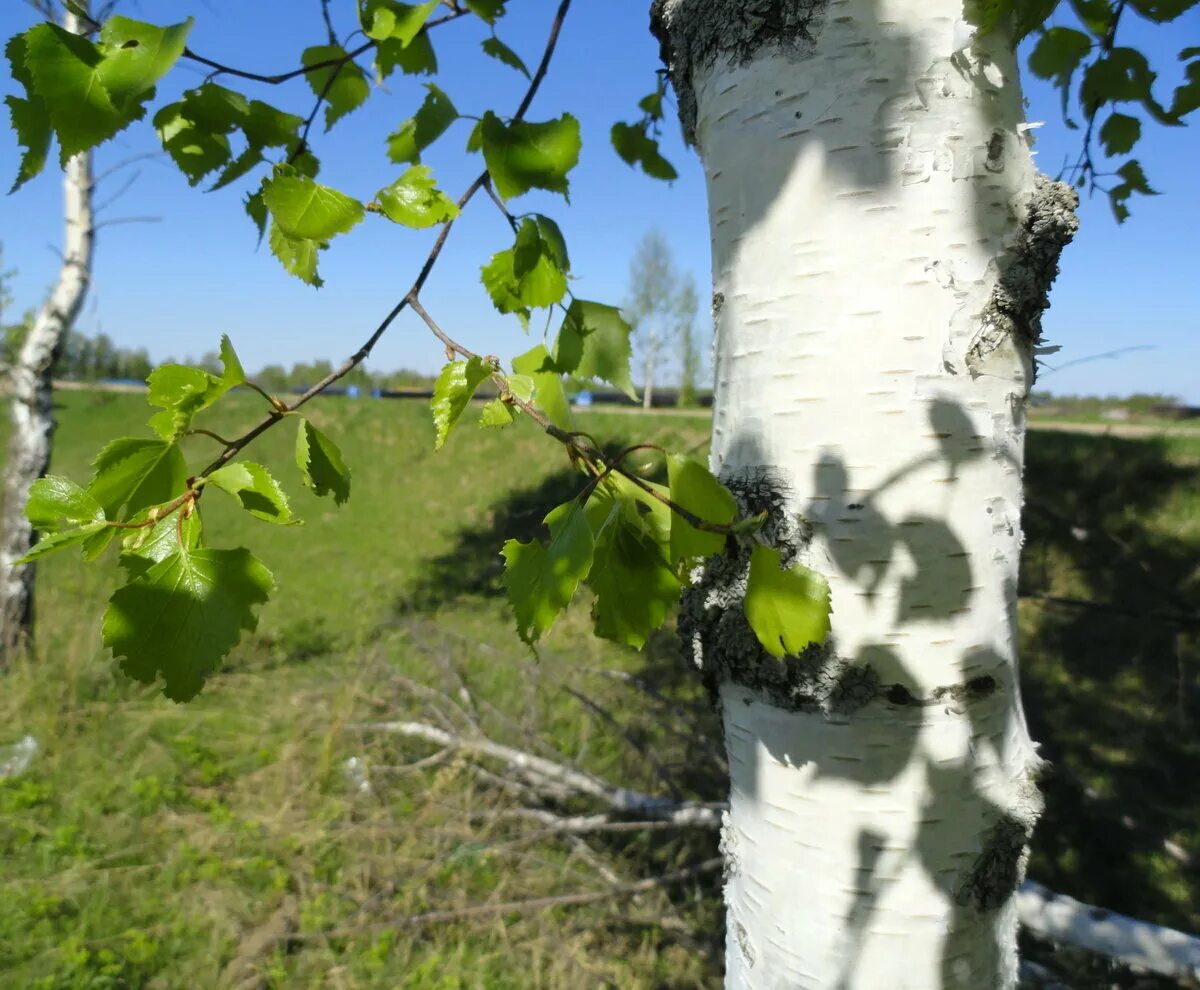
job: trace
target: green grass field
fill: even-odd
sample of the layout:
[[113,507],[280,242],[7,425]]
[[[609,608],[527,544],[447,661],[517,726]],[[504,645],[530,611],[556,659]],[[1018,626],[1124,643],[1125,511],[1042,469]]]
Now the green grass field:
[[[545,510],[571,493],[576,477],[550,443],[529,428],[460,432],[436,455],[424,403],[329,400],[315,404],[313,419],[337,439],[354,473],[352,500],[340,510],[302,489],[291,461],[293,431],[285,424],[258,443],[254,452],[288,488],[305,527],[272,528],[206,496],[203,508],[210,543],[250,546],[275,573],[279,588],[259,624],[197,701],[180,707],[116,674],[99,641],[98,621],[116,573],[63,554],[40,566],[37,654],[6,677],[0,704],[0,745],[32,733],[42,748],[27,774],[0,782],[0,986],[44,988],[373,987],[454,988],[719,987],[722,932],[718,875],[592,904],[405,927],[389,923],[433,910],[607,888],[716,856],[716,836],[665,831],[603,835],[573,842],[502,815],[523,801],[461,757],[419,764],[433,748],[355,727],[366,720],[414,718],[554,754],[622,785],[708,801],[722,798],[721,742],[705,697],[666,633],[640,654],[592,639],[584,602],[575,605],[535,657],[516,640],[499,587],[501,541],[534,533]],[[1176,927],[1200,930],[1200,893],[1180,854],[1200,857],[1197,628],[1178,619],[1200,599],[1200,436],[1136,439],[1035,432],[1031,437],[1024,591],[1046,597],[1022,602],[1024,695],[1034,733],[1055,765],[1030,874],[1079,898]],[[147,411],[141,395],[63,393],[54,471],[85,480],[88,461],[109,437],[139,429]],[[704,454],[706,418],[589,413],[582,424],[605,442],[634,436]],[[209,425],[220,434],[244,428],[258,413],[251,396],[235,395]],[[351,757],[367,767],[369,791],[346,768]],[[196,437],[194,460],[205,461],[213,442]],[[1062,603],[1086,598],[1112,606],[1104,610]]]

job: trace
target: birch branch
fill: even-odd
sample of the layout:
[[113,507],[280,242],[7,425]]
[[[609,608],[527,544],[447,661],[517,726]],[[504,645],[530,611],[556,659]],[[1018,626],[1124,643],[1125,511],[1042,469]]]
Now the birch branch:
[[724,803],[679,802],[624,788],[611,787],[597,778],[554,761],[503,745],[482,737],[476,738],[457,736],[437,727],[416,722],[391,721],[360,724],[357,728],[367,731],[392,733],[425,740],[449,748],[490,757],[504,763],[519,774],[535,783],[545,783],[591,797],[608,806],[612,812],[625,815],[639,815],[649,819],[703,827],[718,827]]
[[1200,938],[1168,928],[1158,926],[1084,903],[1054,892],[1032,881],[1026,881],[1017,893],[1018,912],[1021,923],[1030,933],[1054,942],[1070,944],[1113,959],[1132,967],[1186,981],[1188,986],[1200,983]]

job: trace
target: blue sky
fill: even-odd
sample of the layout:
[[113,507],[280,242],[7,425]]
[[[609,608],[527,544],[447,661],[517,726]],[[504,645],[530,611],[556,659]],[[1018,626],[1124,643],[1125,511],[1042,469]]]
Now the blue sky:
[[[287,276],[265,249],[255,251],[256,234],[241,209],[241,191],[257,179],[210,195],[192,189],[166,158],[138,162],[136,183],[102,214],[102,221],[154,215],[156,223],[114,223],[99,232],[95,288],[79,327],[87,333],[103,330],[124,346],[145,346],[155,359],[201,355],[229,332],[248,367],[324,358],[337,361],[353,350],[405,290],[433,238],[372,218],[335,243],[321,261],[326,287],[318,292]],[[1102,195],[1083,202],[1081,234],[1068,250],[1045,323],[1049,343],[1063,346],[1052,367],[1129,346],[1152,348],[1044,373],[1040,385],[1052,391],[1097,394],[1163,391],[1200,405],[1200,185],[1195,180],[1200,130],[1151,126],[1137,151],[1160,196],[1135,200],[1133,219],[1118,227]],[[653,88],[658,46],[647,30],[646,0],[575,0],[551,72],[528,117],[538,121],[569,110],[581,119],[584,153],[571,178],[571,201],[539,193],[520,200],[521,210],[540,210],[558,219],[569,242],[576,295],[617,303],[624,299],[630,256],[639,237],[652,225],[664,231],[679,264],[702,285],[709,284],[709,245],[702,173],[670,120],[664,149],[681,174],[670,186],[630,170],[612,153],[607,134],[614,120],[636,118],[636,101]],[[295,66],[300,48],[326,42],[318,0],[125,0],[125,13],[162,24],[196,13],[191,48],[230,65],[275,73]],[[465,212],[424,295],[427,307],[452,335],[482,352],[512,355],[530,346],[514,320],[495,314],[478,279],[479,265],[512,241],[498,213],[481,197]],[[420,80],[398,74],[327,136],[315,127],[312,141],[323,162],[321,180],[365,200],[399,173],[384,155],[384,139],[422,100]],[[54,277],[61,234],[59,176],[53,169],[0,202],[0,234],[6,267],[17,266],[14,313],[37,302]],[[485,27],[469,17],[434,33],[442,70],[438,81],[464,113],[511,112],[523,92],[524,78],[479,53]],[[1123,24],[1122,42],[1142,48],[1160,72],[1163,99],[1178,76],[1177,51],[1200,40],[1200,10],[1163,27]],[[1037,146],[1043,169],[1053,174],[1077,153],[1080,136],[1063,125],[1056,94],[1028,76],[1029,119],[1044,121]],[[442,352],[414,317],[404,315],[377,347],[370,366],[433,371]],[[532,65],[539,55],[555,4],[549,0],[512,0],[497,33]],[[459,121],[425,158],[446,190],[455,196],[479,170],[479,160],[461,153],[470,122]],[[305,116],[312,98],[303,83],[270,88],[225,78],[221,82]],[[142,121],[100,152],[97,170],[158,146],[151,127]],[[163,83],[155,107],[204,79],[199,67],[182,63]],[[28,6],[9,0],[0,12],[0,35],[8,36],[33,22]],[[12,133],[0,127],[0,184],[15,174],[19,151]],[[339,31],[354,28],[351,0],[333,0]],[[103,203],[133,172],[129,168],[104,182],[97,199]]]

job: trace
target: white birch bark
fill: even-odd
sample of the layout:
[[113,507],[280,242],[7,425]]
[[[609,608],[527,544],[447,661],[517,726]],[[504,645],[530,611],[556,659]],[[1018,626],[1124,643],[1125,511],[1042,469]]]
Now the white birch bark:
[[762,653],[740,614],[741,570],[711,565],[681,624],[721,701],[731,774],[731,801],[722,837],[727,863],[727,988],[1003,988],[1016,983],[1016,891],[1039,804],[1034,777],[1039,762],[1025,725],[1017,686],[1015,624],[1024,411],[1040,314],[1060,249],[1074,231],[1073,193],[1034,176],[1013,54],[1001,38],[972,42],[960,0],[706,0],[663,0],[656,9],[684,121],[694,134],[707,176],[717,317],[713,466],[751,508],[773,510],[766,537],[830,578],[833,630],[827,647],[781,663]]
[[[66,166],[64,178],[65,240],[58,282],[38,314],[8,375],[12,429],[4,469],[4,498],[0,526],[0,665],[14,650],[25,647],[32,637],[34,565],[14,565],[33,545],[35,536],[24,511],[30,485],[48,470],[55,423],[52,408],[51,368],[82,306],[91,277],[94,237],[92,164],[90,151],[73,157]],[[82,21],[69,11],[64,14],[64,27],[75,33],[84,33]]]

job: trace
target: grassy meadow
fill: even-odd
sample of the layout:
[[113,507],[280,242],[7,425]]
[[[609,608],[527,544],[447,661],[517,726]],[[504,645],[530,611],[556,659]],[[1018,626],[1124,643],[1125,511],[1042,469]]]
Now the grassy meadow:
[[[117,573],[62,553],[39,566],[37,654],[4,677],[0,706],[0,746],[33,734],[41,749],[27,773],[0,781],[0,987],[107,988],[675,988],[720,986],[722,932],[718,871],[643,892],[575,905],[406,922],[430,911],[605,890],[716,857],[716,835],[664,829],[565,837],[511,813],[530,802],[519,786],[482,771],[477,762],[361,726],[370,720],[415,719],[563,759],[615,783],[686,799],[722,799],[722,748],[708,701],[667,633],[638,653],[593,640],[581,600],[533,655],[516,640],[498,580],[502,539],[534,534],[546,509],[569,496],[578,482],[552,444],[524,424],[502,431],[462,428],[438,454],[424,403],[332,400],[314,402],[312,419],[338,442],[353,473],[352,499],[340,510],[302,489],[292,462],[294,429],[286,423],[261,438],[252,451],[284,484],[305,527],[279,528],[255,521],[213,492],[202,502],[209,543],[248,546],[274,571],[279,588],[250,634],[196,702],[181,707],[121,677],[100,645],[99,618]],[[1192,863],[1200,854],[1199,635],[1200,433],[1133,439],[1039,431],[1030,436],[1026,556],[1021,607],[1024,699],[1035,736],[1054,765],[1030,875],[1075,897],[1161,923],[1200,931],[1200,897]],[[141,430],[147,411],[142,395],[62,393],[54,470],[84,481],[91,456],[112,436]],[[704,454],[706,416],[616,414],[586,411],[580,424],[606,443],[634,437]],[[236,394],[204,424],[220,434],[237,433],[257,417],[261,400]],[[198,465],[215,452],[211,439],[189,441]]]

